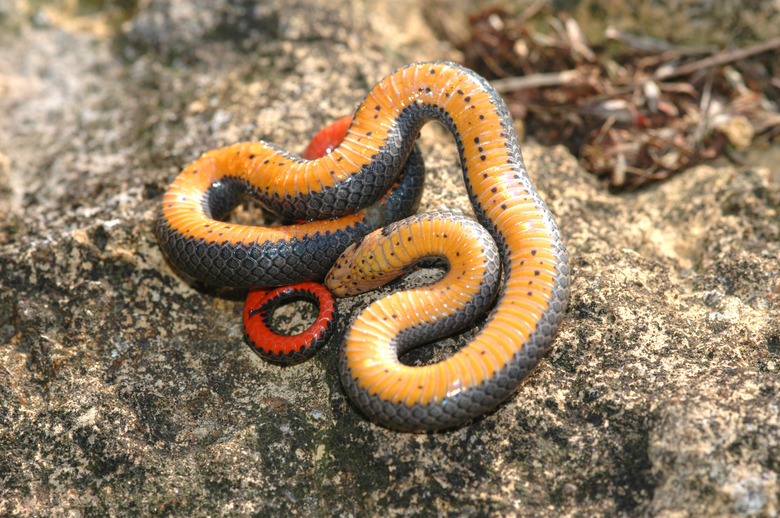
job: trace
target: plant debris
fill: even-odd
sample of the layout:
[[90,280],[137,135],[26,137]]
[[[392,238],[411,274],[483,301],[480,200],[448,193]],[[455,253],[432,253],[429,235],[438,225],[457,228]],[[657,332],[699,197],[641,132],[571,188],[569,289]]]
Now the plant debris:
[[664,40],[624,33],[610,26],[605,33],[606,45],[590,45],[576,21],[567,13],[543,11],[546,1],[540,0],[517,16],[502,9],[488,9],[470,17],[470,36],[457,45],[464,53],[465,65],[485,75],[505,98],[515,119],[523,121],[525,131],[544,144],[565,144],[587,170],[606,179],[613,189],[631,190],[725,154],[736,160],[749,148],[765,141],[775,142],[780,134],[780,115],[777,101],[780,95],[780,37],[753,46],[723,51],[712,46],[676,46]]

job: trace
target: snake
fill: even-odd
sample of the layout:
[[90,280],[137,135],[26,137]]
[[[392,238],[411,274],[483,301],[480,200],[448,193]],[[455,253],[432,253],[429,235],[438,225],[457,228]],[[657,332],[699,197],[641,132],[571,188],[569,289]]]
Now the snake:
[[[171,264],[186,276],[206,284],[239,288],[272,288],[325,279],[325,286],[337,296],[350,296],[404,275],[416,266],[436,263],[444,268],[444,277],[432,284],[396,292],[372,302],[354,317],[340,344],[338,366],[343,389],[359,411],[378,424],[402,431],[435,431],[456,428],[491,411],[514,392],[549,350],[564,317],[570,293],[570,268],[565,245],[555,219],[532,184],[525,167],[512,116],[500,95],[478,73],[454,63],[436,61],[407,64],[373,86],[357,109],[340,144],[316,159],[306,159],[267,141],[241,143],[206,152],[177,176],[163,197],[155,229],[161,249]],[[444,211],[416,215],[424,168],[415,143],[423,124],[436,120],[454,136],[464,181],[476,220]],[[471,341],[447,358],[427,365],[406,365],[401,358],[407,350],[476,324]],[[239,225],[224,219],[245,194],[292,223],[275,227]]]

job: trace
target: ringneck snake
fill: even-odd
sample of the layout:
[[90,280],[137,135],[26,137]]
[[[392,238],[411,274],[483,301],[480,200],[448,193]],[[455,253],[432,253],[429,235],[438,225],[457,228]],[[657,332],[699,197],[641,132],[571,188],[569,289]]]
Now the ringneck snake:
[[[496,407],[518,387],[548,350],[565,312],[569,296],[569,269],[566,251],[555,220],[527,177],[513,122],[505,103],[487,81],[472,71],[452,63],[434,62],[406,65],[378,83],[359,106],[340,145],[311,161],[266,142],[242,143],[207,152],[182,171],[165,193],[157,222],[157,235],[162,250],[173,266],[188,277],[213,285],[240,288],[271,288],[323,279],[327,288],[339,297],[356,294],[401,276],[419,264],[443,264],[445,276],[433,284],[393,293],[363,308],[346,331],[339,353],[339,372],[346,394],[363,413],[378,423],[395,429],[414,431],[437,430],[458,426]],[[455,137],[465,185],[479,225],[469,218],[453,213],[430,213],[414,216],[422,187],[423,165],[414,143],[422,126],[432,119],[441,122]],[[444,360],[425,366],[407,366],[398,359],[405,351],[470,326],[489,311],[472,341]],[[300,223],[274,227],[247,226],[221,221],[245,193],[287,220]],[[292,294],[258,295],[259,300],[245,306],[245,322],[257,312],[266,323],[277,299],[298,296],[321,301],[309,284]],[[268,346],[263,355],[277,361],[299,360],[317,349],[298,346]]]

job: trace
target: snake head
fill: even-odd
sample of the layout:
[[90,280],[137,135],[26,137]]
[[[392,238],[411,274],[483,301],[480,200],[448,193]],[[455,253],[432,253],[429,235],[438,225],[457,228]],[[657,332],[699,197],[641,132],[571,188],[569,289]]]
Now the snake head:
[[331,268],[325,278],[324,285],[336,296],[341,298],[356,295],[363,292],[351,290],[351,284],[356,281],[352,278],[354,274],[353,269],[354,259],[358,243],[354,243],[346,249],[342,253]]
[[406,273],[405,269],[389,263],[382,246],[386,239],[382,228],[371,233],[345,249],[328,272],[324,282],[325,286],[337,297],[350,297],[376,289],[396,279]]

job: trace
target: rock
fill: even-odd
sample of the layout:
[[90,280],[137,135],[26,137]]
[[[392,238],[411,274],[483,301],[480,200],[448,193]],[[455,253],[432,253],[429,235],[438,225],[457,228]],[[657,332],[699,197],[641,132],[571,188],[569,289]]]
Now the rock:
[[[266,139],[301,152],[308,138],[327,122],[352,111],[370,86],[397,67],[414,59],[458,57],[425,31],[415,2],[322,6],[317,2],[151,1],[134,10],[90,13],[35,9],[17,0],[0,9],[0,101],[0,399],[0,514],[17,515],[417,515],[776,515],[779,506],[780,406],[780,187],[771,169],[702,166],[638,193],[620,196],[608,193],[562,148],[523,147],[530,174],[561,225],[573,263],[571,306],[551,353],[511,399],[489,415],[458,430],[426,435],[396,433],[369,423],[346,399],[337,375],[337,339],[306,363],[285,369],[259,360],[242,341],[240,297],[186,284],[163,261],[152,230],[159,199],[178,171],[204,151],[241,140]],[[436,127],[424,129],[421,142],[430,173],[423,209],[469,209],[451,139]],[[437,360],[468,340],[469,333],[411,353],[410,361]],[[340,332],[373,295],[341,301]],[[259,214],[246,206],[234,217],[249,219]]]

